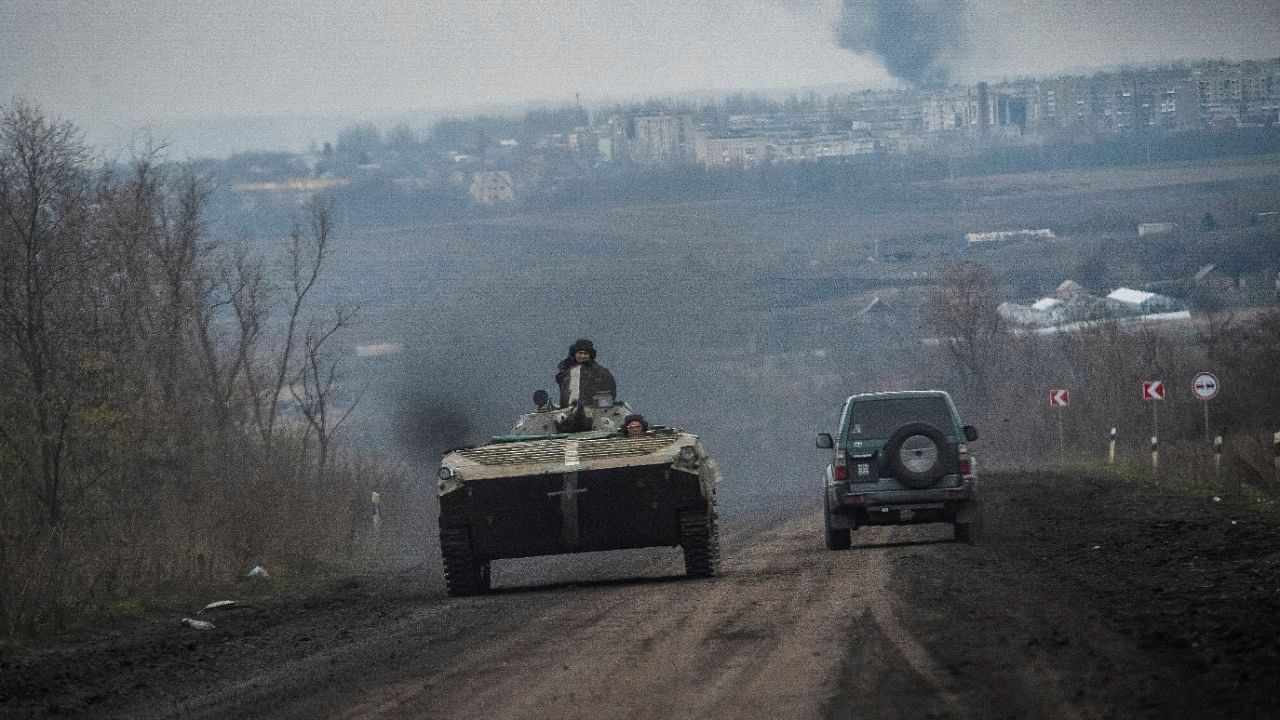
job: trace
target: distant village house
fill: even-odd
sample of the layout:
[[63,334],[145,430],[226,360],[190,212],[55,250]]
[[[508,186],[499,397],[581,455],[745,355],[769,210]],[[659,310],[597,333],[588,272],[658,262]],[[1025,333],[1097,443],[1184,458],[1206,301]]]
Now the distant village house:
[[486,204],[492,204],[502,202],[508,202],[514,200],[514,188],[510,171],[476,171],[472,177],[472,182],[469,188],[470,197],[476,202]]
[[1004,231],[978,232],[967,233],[965,237],[969,244],[984,242],[998,242],[1029,239],[1052,239],[1057,236],[1049,229],[1027,229]]
[[1178,228],[1177,223],[1163,222],[1157,223],[1142,223],[1138,225],[1138,233],[1139,237],[1144,237],[1168,234],[1173,232]]

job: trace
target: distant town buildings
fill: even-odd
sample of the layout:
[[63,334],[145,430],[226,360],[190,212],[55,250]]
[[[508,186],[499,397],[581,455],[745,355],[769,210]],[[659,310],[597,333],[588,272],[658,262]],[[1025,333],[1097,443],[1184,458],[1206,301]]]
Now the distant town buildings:
[[734,116],[714,127],[688,114],[647,113],[613,118],[613,145],[627,162],[650,165],[668,165],[692,161],[705,167],[746,168],[768,163],[822,162],[881,152],[910,152],[935,148],[948,142],[940,137],[959,133],[992,140],[1035,141],[1065,133],[1073,135],[1136,132],[1146,130],[1172,131],[1280,122],[1280,61],[1233,63],[1214,61],[1152,69],[1140,69],[1038,80],[1028,79],[954,87],[941,92],[905,91],[832,100],[824,112],[786,115],[753,114]]
[[[746,170],[766,165],[853,163],[870,156],[924,154],[943,159],[947,168],[955,159],[1004,146],[1036,146],[1060,142],[1082,145],[1113,134],[1148,138],[1170,133],[1280,125],[1280,60],[1237,62],[1211,61],[1042,79],[1027,78],[944,88],[865,91],[820,98],[815,93],[781,102],[752,97],[680,110],[615,111],[607,115],[578,110],[563,113],[568,122],[558,126],[544,117],[535,131],[518,137],[520,122],[492,118],[451,122],[448,145],[432,147],[398,144],[421,153],[417,158],[379,156],[378,137],[366,137],[357,154],[343,146],[310,155],[306,180],[296,181],[297,169],[287,164],[244,177],[233,189],[243,197],[287,193],[307,195],[322,186],[305,184],[323,176],[322,185],[343,178],[384,178],[397,188],[453,191],[483,205],[507,202],[535,188],[606,165],[663,168],[698,166],[709,169]],[[1137,231],[1143,237],[1173,230],[1165,223],[1144,223]],[[1013,239],[1012,234],[980,233],[970,235],[969,242]],[[1253,223],[1276,221],[1272,213],[1256,213]],[[498,136],[485,126],[506,123]]]

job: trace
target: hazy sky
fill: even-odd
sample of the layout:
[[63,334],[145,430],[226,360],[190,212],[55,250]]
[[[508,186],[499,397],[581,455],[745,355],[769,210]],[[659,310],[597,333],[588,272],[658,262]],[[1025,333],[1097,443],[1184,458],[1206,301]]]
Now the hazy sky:
[[[471,109],[482,105],[533,100],[569,103],[580,92],[584,103],[703,90],[797,88],[838,83],[882,88],[897,83],[869,40],[861,54],[838,46],[836,29],[849,18],[873,36],[911,10],[932,14],[954,41],[941,45],[940,70],[964,81],[1022,74],[1040,75],[1125,62],[1205,57],[1280,57],[1280,2],[1269,0],[801,0],[391,0],[360,3],[313,0],[0,0],[0,105],[20,94],[91,131],[98,126],[222,117],[346,115]],[[871,37],[892,49],[898,36]]]

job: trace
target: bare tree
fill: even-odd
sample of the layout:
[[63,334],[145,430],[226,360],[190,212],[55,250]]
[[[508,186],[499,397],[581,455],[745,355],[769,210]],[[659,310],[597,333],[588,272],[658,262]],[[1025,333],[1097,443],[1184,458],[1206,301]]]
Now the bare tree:
[[355,318],[355,312],[339,308],[334,310],[334,316],[328,325],[312,324],[308,329],[303,340],[301,367],[290,386],[290,390],[309,426],[316,436],[319,456],[317,460],[319,472],[322,476],[332,453],[333,436],[354,410],[360,398],[358,392],[348,406],[334,417],[333,396],[338,376],[338,361],[330,356],[325,347],[327,343],[334,334],[349,327]]
[[76,280],[88,271],[89,254],[85,236],[91,186],[84,168],[89,158],[79,131],[70,123],[47,120],[36,106],[20,101],[0,116],[0,357],[0,383],[6,387],[6,419],[11,422],[0,425],[0,440],[19,465],[19,474],[43,504],[49,524],[58,524],[62,514],[62,482],[69,430],[76,401],[73,376],[77,370],[70,334],[83,324],[74,301]]
[[[219,281],[234,317],[234,348],[231,359],[221,371],[217,370],[216,360],[212,360],[211,379],[226,404],[231,407],[238,388],[242,382],[247,398],[247,415],[255,427],[262,428],[265,424],[265,400],[262,388],[264,383],[257,370],[256,353],[264,328],[268,290],[262,263],[241,247],[236,250],[220,270]],[[211,347],[208,353],[212,359],[217,351]]]
[[946,269],[938,284],[926,300],[925,311],[928,322],[939,335],[939,341],[949,354],[962,381],[973,397],[982,398],[987,394],[989,376],[1006,331],[997,310],[1000,301],[996,278],[988,267],[975,262],[964,262]]
[[290,303],[283,338],[283,345],[277,360],[263,419],[262,431],[266,450],[270,452],[280,409],[279,404],[282,394],[297,371],[293,370],[304,310],[309,295],[317,283],[329,253],[332,228],[332,205],[328,199],[317,199],[308,204],[305,231],[301,222],[296,221],[291,232],[288,250],[288,270],[290,274]]

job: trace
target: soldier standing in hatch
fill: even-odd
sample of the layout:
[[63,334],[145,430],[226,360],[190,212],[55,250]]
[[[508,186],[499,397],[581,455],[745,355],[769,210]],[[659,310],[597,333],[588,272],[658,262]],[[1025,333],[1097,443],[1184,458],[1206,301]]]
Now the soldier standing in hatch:
[[559,362],[555,377],[560,389],[560,407],[568,407],[571,403],[579,401],[584,405],[589,404],[596,393],[607,392],[616,395],[616,382],[608,369],[595,361],[596,351],[591,341],[585,338],[576,340],[569,348],[569,356]]

